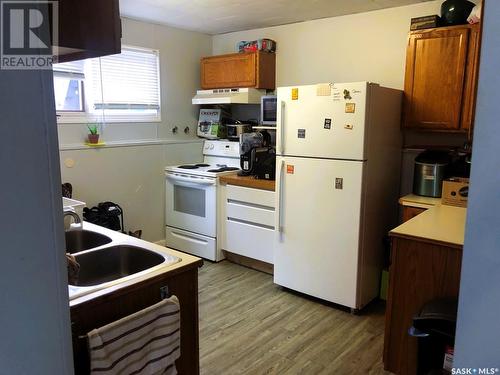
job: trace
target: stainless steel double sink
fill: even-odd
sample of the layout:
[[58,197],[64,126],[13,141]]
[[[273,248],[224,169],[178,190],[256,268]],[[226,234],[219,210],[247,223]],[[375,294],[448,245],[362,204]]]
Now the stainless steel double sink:
[[74,256],[80,267],[77,281],[69,285],[70,299],[128,280],[136,276],[143,276],[149,272],[158,271],[161,266],[168,266],[182,260],[168,253],[166,248],[91,224],[84,223],[83,229],[65,232],[66,242],[66,251]]

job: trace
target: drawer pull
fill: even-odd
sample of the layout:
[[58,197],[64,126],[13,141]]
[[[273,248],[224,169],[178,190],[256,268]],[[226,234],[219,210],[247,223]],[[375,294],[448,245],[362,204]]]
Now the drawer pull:
[[179,233],[172,231],[171,234],[176,237],[193,242],[204,245],[205,245],[209,242],[201,240],[195,237]]
[[273,207],[268,206],[254,203],[246,202],[238,200],[231,199],[227,199],[227,203],[234,204],[242,206],[250,207],[255,208],[262,209],[275,212],[275,208]]
[[272,226],[267,225],[248,221],[234,218],[230,217],[228,217],[227,220],[230,221],[243,224],[250,225],[256,227],[270,230],[274,230],[274,227]]

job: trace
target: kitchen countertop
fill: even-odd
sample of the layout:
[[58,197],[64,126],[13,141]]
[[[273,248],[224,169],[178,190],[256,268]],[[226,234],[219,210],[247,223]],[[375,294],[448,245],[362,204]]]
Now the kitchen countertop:
[[275,180],[269,180],[257,179],[252,176],[238,176],[236,173],[231,175],[220,176],[220,182],[224,184],[228,184],[233,185],[258,189],[266,190],[271,191],[275,191]]
[[437,205],[441,204],[441,198],[436,198],[421,196],[413,194],[409,194],[404,196],[399,199],[399,203],[404,206],[408,206],[422,208],[426,209]]
[[466,214],[466,208],[457,207],[445,205],[437,205],[418,215],[390,231],[389,234],[392,236],[421,240],[428,242],[440,244],[453,247],[462,248],[464,242],[464,238]]

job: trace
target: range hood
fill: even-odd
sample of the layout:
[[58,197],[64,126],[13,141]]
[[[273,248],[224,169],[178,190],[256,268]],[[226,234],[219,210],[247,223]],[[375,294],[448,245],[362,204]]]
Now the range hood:
[[192,104],[259,104],[262,96],[266,95],[266,90],[260,90],[252,88],[225,88],[221,89],[198,90],[192,100]]

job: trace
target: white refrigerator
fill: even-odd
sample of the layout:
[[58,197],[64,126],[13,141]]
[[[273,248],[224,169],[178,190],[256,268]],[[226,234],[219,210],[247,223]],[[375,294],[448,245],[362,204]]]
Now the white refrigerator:
[[274,282],[279,285],[353,309],[360,309],[378,295],[384,252],[383,240],[388,231],[396,225],[401,155],[400,115],[402,99],[402,92],[366,82],[282,87],[277,89],[278,112],[277,116],[276,201],[276,225],[277,231],[274,255]]

